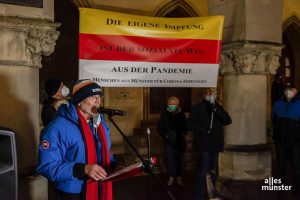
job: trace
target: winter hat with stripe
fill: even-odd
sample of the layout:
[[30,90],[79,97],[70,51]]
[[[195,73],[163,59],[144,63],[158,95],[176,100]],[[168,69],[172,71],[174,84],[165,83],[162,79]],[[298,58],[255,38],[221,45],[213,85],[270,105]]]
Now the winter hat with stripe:
[[101,87],[98,84],[93,81],[89,79],[81,79],[83,80],[78,80],[74,85],[72,94],[73,94],[72,102],[76,105],[82,101],[86,98],[90,96],[97,95],[102,95]]

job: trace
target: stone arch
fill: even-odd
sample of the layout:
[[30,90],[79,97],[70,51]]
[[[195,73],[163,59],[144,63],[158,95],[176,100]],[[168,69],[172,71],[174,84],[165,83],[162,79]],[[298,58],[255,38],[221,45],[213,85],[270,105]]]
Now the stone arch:
[[[300,59],[298,55],[300,54],[300,21],[298,17],[294,15],[289,18],[283,23],[283,28],[282,39],[284,47],[282,50],[282,56],[280,62],[281,66],[287,67],[288,65],[290,68],[290,72],[291,74],[290,79],[291,83],[295,85],[298,88],[300,88]],[[288,58],[289,62],[287,63],[286,59],[287,60]]]
[[283,32],[290,26],[297,26],[299,29],[300,25],[300,19],[296,16],[294,15],[288,18],[288,19],[284,21],[282,28]]
[[171,1],[168,3],[164,5],[158,10],[154,12],[154,16],[157,17],[164,17],[168,16],[173,17],[172,13],[176,13],[178,15],[179,12],[181,16],[188,17],[198,17],[199,15],[192,7],[190,4],[185,1],[179,0],[174,0],[176,1]]

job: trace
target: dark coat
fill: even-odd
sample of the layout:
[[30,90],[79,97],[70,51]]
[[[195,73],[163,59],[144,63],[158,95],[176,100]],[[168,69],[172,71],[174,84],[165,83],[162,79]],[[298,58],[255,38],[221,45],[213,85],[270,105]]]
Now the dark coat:
[[271,93],[271,103],[272,105],[278,100],[284,97],[284,86],[282,82],[278,80],[274,80],[272,84]]
[[180,108],[179,111],[172,113],[166,110],[162,112],[157,126],[158,133],[163,137],[164,142],[168,143],[177,148],[177,147],[183,150],[185,149],[185,140],[184,136],[185,136],[187,131],[186,118],[184,113],[183,113]]
[[48,99],[43,102],[41,113],[42,122],[44,127],[48,124],[53,120],[57,113],[57,111],[54,106],[55,99],[51,98]]
[[[214,106],[207,101],[205,100],[197,104],[192,107],[188,122],[189,129],[194,133],[193,138],[193,144],[194,150],[204,152],[218,152],[223,151],[224,147],[224,139],[223,126],[231,124],[231,118],[228,113],[224,110],[222,106],[217,103]],[[211,116],[212,110],[215,110],[214,114],[212,130],[210,132],[210,128]]]

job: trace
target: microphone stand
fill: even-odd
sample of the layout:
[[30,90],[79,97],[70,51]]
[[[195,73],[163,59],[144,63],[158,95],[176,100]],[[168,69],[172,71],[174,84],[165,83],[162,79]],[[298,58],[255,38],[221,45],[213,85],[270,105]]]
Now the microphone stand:
[[[112,114],[108,114],[108,118],[109,120],[119,132],[123,138],[141,161],[143,164],[143,170],[147,173],[149,173],[149,175],[154,177],[166,192],[171,200],[176,200],[176,199],[172,193],[170,191],[164,184],[156,174],[153,174],[151,167],[151,163],[150,160],[146,161],[145,160],[138,152],[134,146],[132,144],[127,138],[125,135],[115,122],[112,117],[113,116]],[[149,154],[148,155],[149,157]]]
[[[151,148],[150,141],[150,128],[147,128],[147,133],[148,149],[148,160],[150,163],[151,166],[151,159],[150,146]],[[149,177],[149,199],[152,200],[152,185],[151,176],[150,173],[148,179]]]

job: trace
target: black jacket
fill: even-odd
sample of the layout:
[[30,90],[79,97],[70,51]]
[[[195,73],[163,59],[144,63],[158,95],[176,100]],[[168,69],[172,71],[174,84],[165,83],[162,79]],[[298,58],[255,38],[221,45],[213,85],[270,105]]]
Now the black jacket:
[[170,144],[183,150],[184,150],[185,146],[185,142],[184,135],[185,137],[187,131],[186,118],[184,113],[183,113],[180,108],[179,111],[172,113],[166,110],[161,114],[157,127],[158,133],[163,137],[164,141],[165,142]]
[[272,106],[278,99],[280,99],[284,97],[284,86],[282,82],[280,81],[274,80],[272,84],[271,93],[271,102]]
[[[218,152],[223,151],[224,147],[224,141],[223,126],[231,124],[231,118],[228,113],[224,110],[222,106],[217,103],[214,106],[205,100],[197,104],[192,107],[188,122],[189,129],[194,133],[193,138],[193,144],[194,150],[198,151],[207,152]],[[210,132],[210,128],[211,116],[212,110],[214,110],[214,114],[212,130]]]
[[42,122],[44,127],[51,121],[53,120],[57,112],[57,111],[54,106],[55,99],[51,98],[48,99],[43,102],[41,113]]

